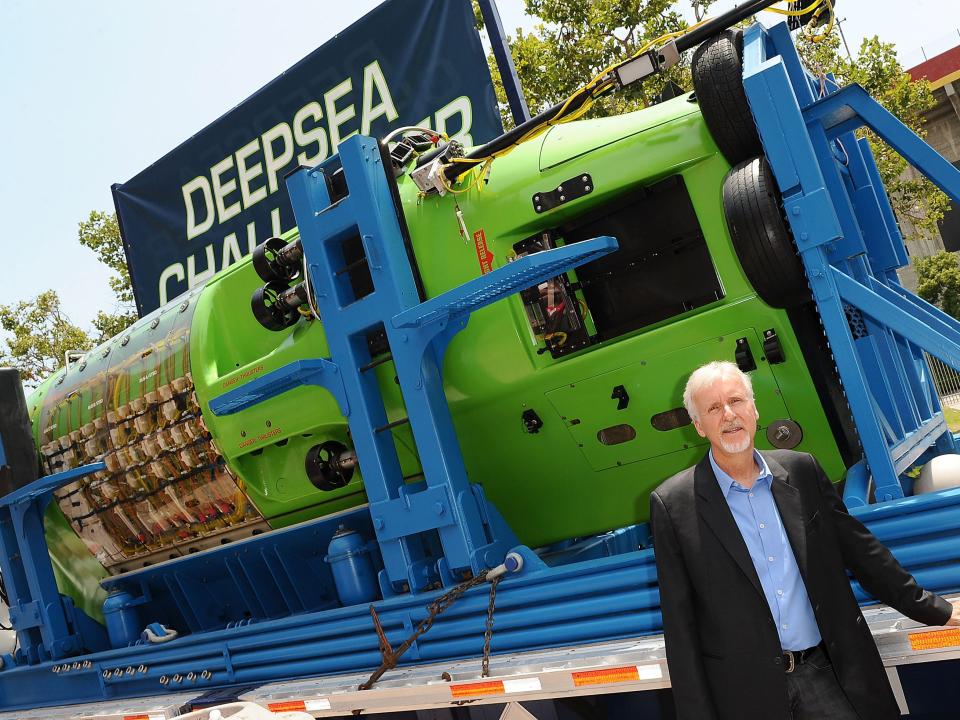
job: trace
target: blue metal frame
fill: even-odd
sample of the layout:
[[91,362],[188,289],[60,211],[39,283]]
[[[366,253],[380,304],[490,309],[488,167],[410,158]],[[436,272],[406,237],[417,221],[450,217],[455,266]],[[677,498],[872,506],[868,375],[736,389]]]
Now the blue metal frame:
[[0,569],[8,597],[10,622],[17,633],[18,657],[29,664],[69,657],[85,651],[98,651],[108,647],[104,629],[75,607],[70,599],[59,594],[44,532],[44,514],[55,490],[81,477],[105,468],[104,463],[98,462],[47,476],[0,498]]
[[851,473],[844,498],[851,507],[868,503],[871,480],[877,502],[904,497],[901,477],[929,448],[955,452],[954,438],[947,429],[922,349],[960,370],[960,323],[901,288],[894,271],[908,263],[908,256],[867,141],[856,137],[853,131],[867,126],[949,195],[960,203],[960,173],[857,85],[838,88],[829,78],[815,79],[805,71],[784,23],[767,30],[755,23],[744,35],[744,86],[771,167],[783,197],[783,204],[832,350],[863,447],[866,465]]

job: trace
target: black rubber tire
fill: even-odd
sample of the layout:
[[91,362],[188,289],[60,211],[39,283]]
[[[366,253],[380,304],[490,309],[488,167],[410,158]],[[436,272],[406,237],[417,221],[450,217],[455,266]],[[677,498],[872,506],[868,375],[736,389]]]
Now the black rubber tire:
[[770,168],[763,157],[756,157],[732,168],[723,181],[723,201],[725,218],[736,253],[747,278],[761,299],[772,307],[783,309],[798,307],[810,299],[810,292],[802,264],[782,212],[782,202]]
[[697,99],[706,124],[720,151],[732,166],[762,154],[763,149],[745,93],[742,80],[742,62],[743,32],[738,29],[728,29],[702,43],[695,51],[692,62],[692,77]]

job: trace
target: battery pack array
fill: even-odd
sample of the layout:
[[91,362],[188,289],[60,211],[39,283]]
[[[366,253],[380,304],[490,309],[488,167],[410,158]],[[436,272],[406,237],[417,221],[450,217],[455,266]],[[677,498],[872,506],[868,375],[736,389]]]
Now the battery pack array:
[[186,333],[180,333],[175,342],[169,336],[140,352],[127,354],[127,360],[104,367],[76,390],[64,395],[51,391],[44,406],[40,452],[47,473],[102,460],[107,468],[81,479],[54,493],[56,502],[73,529],[102,564],[115,573],[136,567],[140,558],[152,562],[178,556],[196,541],[261,519],[247,497],[237,476],[226,466],[203,420],[188,367]]

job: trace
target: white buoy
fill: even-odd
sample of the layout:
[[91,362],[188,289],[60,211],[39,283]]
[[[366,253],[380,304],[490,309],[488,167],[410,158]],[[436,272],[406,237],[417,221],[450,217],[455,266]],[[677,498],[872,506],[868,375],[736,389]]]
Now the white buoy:
[[913,489],[915,495],[924,494],[956,487],[960,487],[960,454],[944,454],[934,458],[924,465],[919,476],[914,483]]

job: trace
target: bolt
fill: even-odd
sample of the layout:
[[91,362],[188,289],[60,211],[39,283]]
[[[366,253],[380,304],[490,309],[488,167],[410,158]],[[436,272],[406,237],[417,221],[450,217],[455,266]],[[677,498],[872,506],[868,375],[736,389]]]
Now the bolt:
[[781,441],[789,438],[791,434],[790,429],[786,426],[782,425],[777,428],[776,438]]
[[162,675],[159,679],[159,683],[163,686],[164,686],[168,685],[170,681],[168,677],[166,675]]
[[807,241],[809,237],[808,233],[804,232],[800,233],[800,239],[803,241]]
[[800,207],[795,206],[791,208],[791,213],[795,216],[799,216],[801,213]]
[[375,518],[374,519],[374,524],[375,528],[379,530],[384,528],[384,522],[382,518],[378,517],[377,517]]
[[565,195],[560,195],[560,199],[561,201],[565,201],[566,199]]
[[128,666],[126,669],[126,673],[129,677],[130,676],[134,675],[136,671],[132,666]]
[[85,660],[82,665],[84,669],[88,669],[92,668],[93,664],[91,660]]
[[437,515],[443,515],[445,511],[444,505],[440,502],[434,503],[434,510]]
[[541,205],[537,205],[536,207],[536,211],[538,212],[542,212],[542,207]]
[[146,674],[148,670],[147,666],[141,664],[137,669],[140,674]]
[[81,669],[81,665],[79,661],[75,661],[72,665],[72,670],[77,670]]
[[173,675],[172,680],[173,682],[178,683],[182,683],[183,679],[182,675],[178,673]]
[[102,676],[104,679],[108,679],[112,677],[112,672],[108,669],[107,669],[102,672]]
[[56,674],[60,674],[61,669],[59,665],[54,665],[52,668],[52,672]]
[[211,671],[207,670],[203,670],[201,673],[201,679],[205,680],[209,680],[213,677]]
[[197,674],[192,671],[187,674],[186,679],[191,682],[195,682],[197,678]]
[[584,191],[586,192],[590,192],[592,188],[588,185],[585,185],[584,187]]
[[563,187],[561,184],[557,189],[558,192],[563,192]]
[[123,669],[121,668],[116,668],[113,672],[114,676],[117,677],[121,677],[123,674]]
[[586,183],[587,182],[589,181],[589,176],[585,175],[583,176],[582,177],[582,181]]

